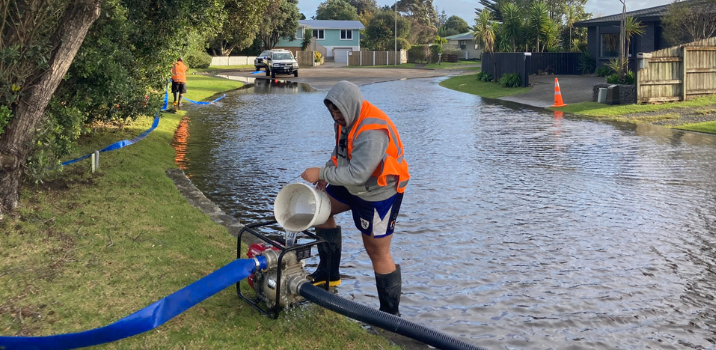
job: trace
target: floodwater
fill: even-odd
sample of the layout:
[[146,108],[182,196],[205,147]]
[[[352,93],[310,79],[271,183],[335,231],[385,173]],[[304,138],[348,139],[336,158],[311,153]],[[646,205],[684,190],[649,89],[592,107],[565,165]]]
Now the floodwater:
[[[440,78],[385,82],[361,87],[364,97],[385,111],[396,124],[403,142],[412,177],[405,194],[393,242],[393,254],[403,273],[402,317],[489,349],[716,349],[716,236],[716,136],[672,130],[660,127],[601,123],[488,103],[477,97],[439,87]],[[332,120],[322,102],[327,91],[315,91],[303,84],[263,84],[228,95],[221,103],[194,109],[182,127],[179,163],[200,190],[227,212],[247,224],[272,218],[273,200],[283,185],[295,181],[306,167],[324,165],[334,144]],[[371,265],[349,213],[338,217],[344,238],[339,295],[376,308],[378,304]]]

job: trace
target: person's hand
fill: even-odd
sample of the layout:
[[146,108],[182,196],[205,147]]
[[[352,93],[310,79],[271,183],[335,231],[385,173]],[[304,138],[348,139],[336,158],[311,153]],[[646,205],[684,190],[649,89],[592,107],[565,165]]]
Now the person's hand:
[[307,168],[301,175],[302,178],[306,181],[315,185],[319,182],[319,178],[320,168],[316,167],[311,167],[313,168]]
[[320,190],[324,191],[328,184],[325,180],[318,180],[318,182],[316,184],[316,188]]

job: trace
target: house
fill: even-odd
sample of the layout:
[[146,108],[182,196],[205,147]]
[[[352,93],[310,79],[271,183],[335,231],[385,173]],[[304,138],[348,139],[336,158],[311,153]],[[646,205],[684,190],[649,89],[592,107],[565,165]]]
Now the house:
[[298,48],[300,49],[303,39],[305,29],[311,29],[313,34],[312,43],[312,50],[322,52],[323,55],[329,59],[334,58],[336,62],[347,62],[349,51],[360,51],[360,30],[366,29],[360,21],[332,20],[299,20],[299,27],[296,34],[296,39],[292,41],[281,38],[275,48],[282,48],[294,51]]
[[[619,59],[620,26],[622,13],[581,21],[574,24],[575,27],[586,27],[588,31],[587,44],[589,53],[596,59],[596,67],[604,66],[611,59]],[[670,5],[663,5],[629,12],[625,15],[633,17],[644,25],[644,34],[640,36],[632,36],[629,49],[630,57],[630,69],[634,70],[636,54],[641,52],[646,53],[666,48],[672,46],[666,41],[660,21]]]
[[464,33],[446,37],[443,39],[447,39],[447,44],[456,48],[460,50],[463,54],[458,58],[463,59],[480,59],[482,52],[481,48],[479,46],[475,41],[472,32]]

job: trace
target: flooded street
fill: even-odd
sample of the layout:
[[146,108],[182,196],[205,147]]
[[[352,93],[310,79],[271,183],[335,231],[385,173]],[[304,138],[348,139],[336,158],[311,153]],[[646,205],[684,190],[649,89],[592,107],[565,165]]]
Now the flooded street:
[[[479,97],[442,88],[438,84],[444,77],[397,81],[361,86],[363,97],[390,115],[400,133],[412,176],[404,197],[392,247],[394,259],[402,266],[403,294],[400,307],[402,317],[489,349],[716,349],[716,235],[716,136],[651,127],[596,122],[486,103]],[[334,145],[332,120],[322,102],[327,91],[316,91],[304,84],[262,84],[230,94],[218,104],[193,108],[182,127],[177,161],[198,188],[227,212],[247,224],[272,219],[274,198],[283,186],[296,180],[306,167],[324,165]],[[338,218],[344,237],[339,295],[377,309],[378,304],[372,267],[348,212]],[[318,259],[310,259],[308,271],[312,271]]]

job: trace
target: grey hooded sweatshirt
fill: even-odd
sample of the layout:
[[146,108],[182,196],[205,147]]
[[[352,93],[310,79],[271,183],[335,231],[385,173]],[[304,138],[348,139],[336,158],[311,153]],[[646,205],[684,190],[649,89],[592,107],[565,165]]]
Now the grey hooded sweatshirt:
[[[330,159],[320,170],[319,179],[327,181],[330,185],[344,186],[352,194],[366,201],[381,201],[389,198],[397,193],[397,176],[387,176],[387,186],[378,186],[376,177],[370,176],[379,165],[388,147],[389,138],[387,132],[383,130],[371,130],[362,132],[353,140],[352,158],[348,160],[347,137],[355,122],[360,116],[363,99],[358,86],[347,81],[339,81],[328,93],[324,102],[330,101],[340,110],[346,122],[346,126],[342,127],[339,144],[335,146],[332,155],[337,157],[337,168]],[[334,125],[337,134],[339,124]]]

